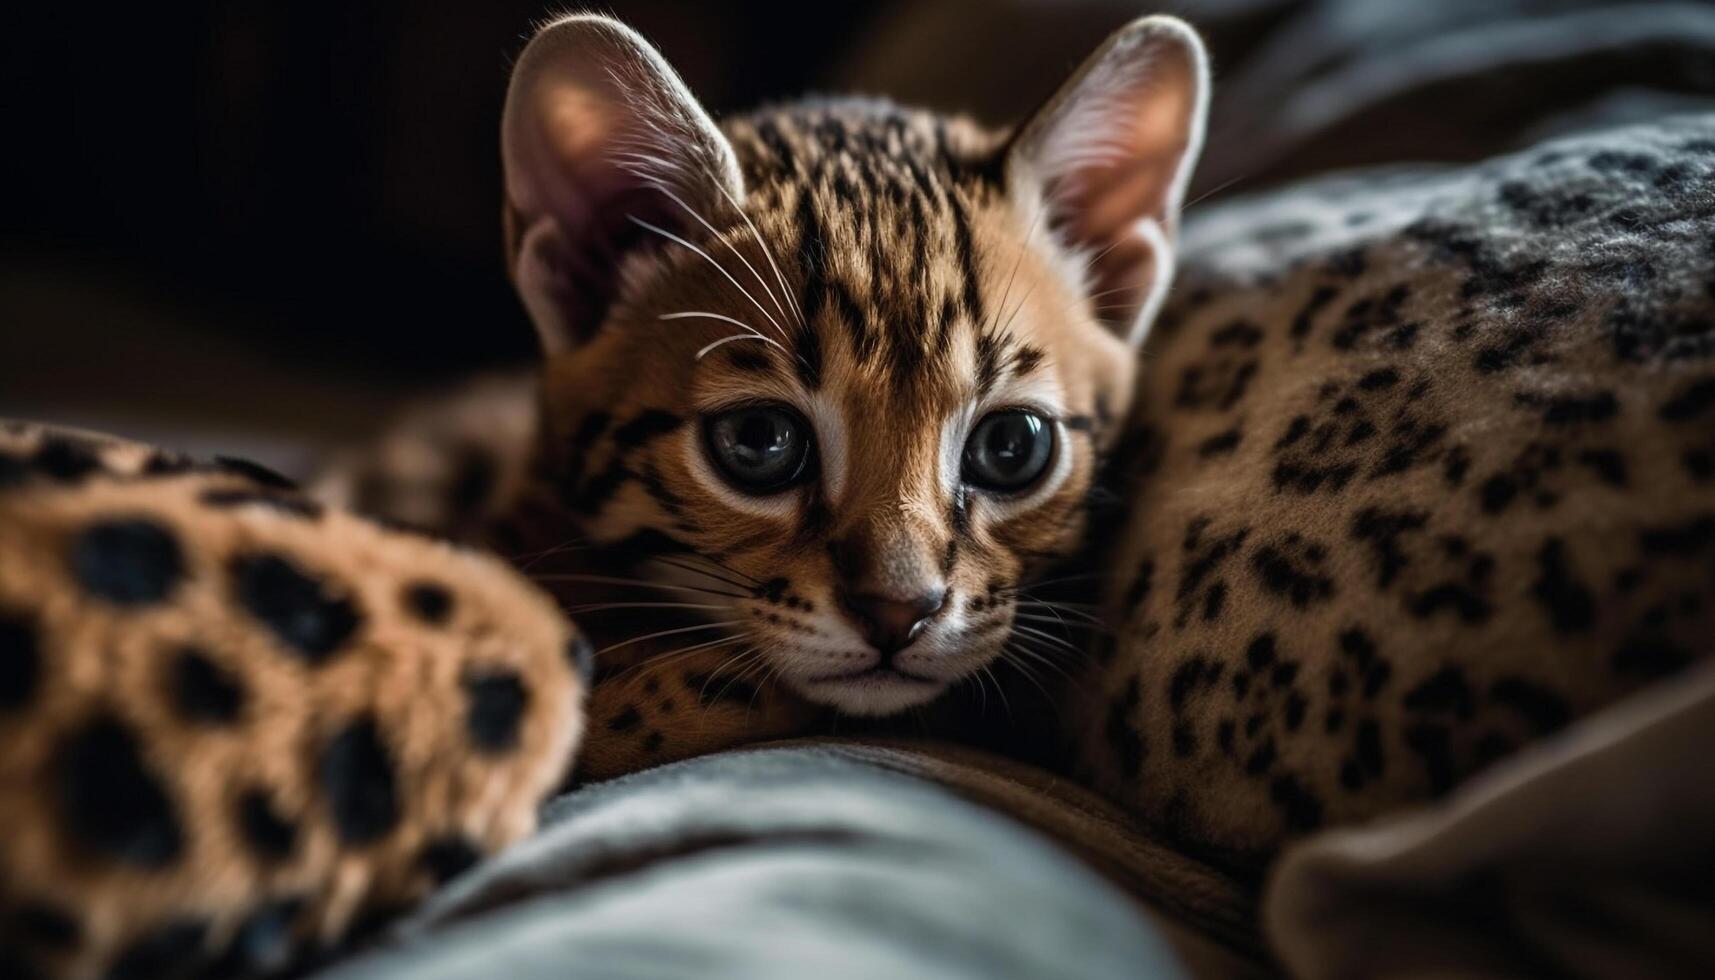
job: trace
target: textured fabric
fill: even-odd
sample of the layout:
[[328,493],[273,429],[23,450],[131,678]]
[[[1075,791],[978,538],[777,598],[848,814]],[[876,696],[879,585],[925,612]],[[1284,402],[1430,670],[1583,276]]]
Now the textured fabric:
[[[1187,976],[1170,945],[1127,895],[1030,831],[902,771],[948,775],[969,796],[1029,792],[1020,785],[996,790],[1012,777],[957,772],[972,761],[950,762],[900,747],[797,745],[706,757],[587,788],[550,804],[543,833],[454,883],[373,951],[326,975],[331,980],[577,977],[722,977],[1159,978]],[[1114,817],[1094,801],[1060,802],[1044,776],[1036,789],[1035,817],[1094,827]],[[1207,976],[1242,976],[1254,969],[1241,957],[1204,945],[1187,956]],[[1162,851],[1160,880],[1197,881],[1190,863]],[[1241,900],[1214,881],[1200,886],[1206,906],[1238,908]]]
[[1367,827],[1324,834],[1289,852],[1278,867],[1264,905],[1268,932],[1293,974],[1304,979],[1553,976],[1587,978],[1698,977],[1715,970],[1715,886],[1715,782],[1709,778],[1708,752],[1715,743],[1715,664],[1706,666],[1576,726],[1557,741],[1492,770],[1441,806]]

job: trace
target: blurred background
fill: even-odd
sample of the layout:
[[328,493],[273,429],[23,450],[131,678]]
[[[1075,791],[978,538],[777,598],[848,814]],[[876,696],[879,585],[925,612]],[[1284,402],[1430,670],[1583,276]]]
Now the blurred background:
[[[450,3],[181,0],[167,4],[7,3],[0,25],[6,151],[0,157],[0,414],[91,426],[189,448],[246,451],[291,470],[319,447],[357,435],[403,397],[485,369],[527,362],[534,342],[501,265],[497,125],[509,66],[535,21],[566,5],[510,0]],[[1110,30],[1140,13],[1163,9],[1190,18],[1209,35],[1220,94],[1197,197],[1241,193],[1328,168],[1400,160],[1468,160],[1578,122],[1703,107],[1715,86],[1715,7],[1696,3],[1619,3],[1590,0],[1190,0],[1156,5],[1108,0],[701,0],[615,0],[603,6],[654,39],[716,115],[812,90],[861,90],[1004,122],[1026,113]]]

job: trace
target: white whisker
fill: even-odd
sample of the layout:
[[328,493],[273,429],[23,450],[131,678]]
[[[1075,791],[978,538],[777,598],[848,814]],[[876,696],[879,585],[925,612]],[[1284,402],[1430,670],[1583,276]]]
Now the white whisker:
[[598,656],[630,645],[664,637],[743,624],[741,619],[721,622],[701,624],[654,632],[609,645],[594,652]]
[[769,311],[716,260],[707,252],[684,238],[658,226],[632,215],[628,215],[629,220],[643,228],[658,234],[693,251],[712,265],[768,319],[782,338],[786,338],[785,330]]
[[[761,275],[732,242],[728,241],[727,246],[752,274],[774,302],[782,317],[786,318],[787,314],[778,297],[775,296],[772,289]],[[669,189],[657,183],[654,188],[669,197],[717,238],[721,238],[720,233],[703,217]],[[743,217],[745,212],[734,203],[735,207]],[[726,195],[725,189],[721,188],[722,195]],[[719,181],[714,181],[715,185],[719,187]],[[733,200],[727,195],[728,201]],[[745,216],[747,223],[749,218]]]

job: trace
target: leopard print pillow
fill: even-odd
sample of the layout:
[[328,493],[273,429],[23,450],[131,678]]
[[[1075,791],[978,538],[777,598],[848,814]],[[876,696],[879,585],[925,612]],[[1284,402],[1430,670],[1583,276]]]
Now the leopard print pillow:
[[248,974],[275,970],[328,947],[534,828],[538,804],[562,779],[580,733],[589,648],[547,598],[493,558],[416,535],[394,532],[299,496],[262,468],[229,460],[211,464],[108,438],[10,424],[0,430],[0,824],[0,966],[60,977]]
[[1694,117],[1565,140],[1478,166],[1444,170],[1414,168],[1332,178],[1202,213],[1188,225],[1179,283],[1148,350],[1135,427],[1144,471],[1108,579],[1119,641],[1093,671],[1102,698],[1080,730],[1089,778],[1190,843],[1247,858],[1266,857],[1293,836],[1442,795],[1488,763],[1709,653],[1715,636],[1715,117]]

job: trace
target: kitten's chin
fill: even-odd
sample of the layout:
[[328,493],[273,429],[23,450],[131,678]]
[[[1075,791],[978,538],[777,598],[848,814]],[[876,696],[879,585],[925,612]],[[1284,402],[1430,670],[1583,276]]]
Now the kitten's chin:
[[806,699],[832,708],[851,716],[876,718],[896,714],[931,702],[945,691],[947,685],[940,681],[915,678],[884,669],[848,677],[802,680],[793,684]]

